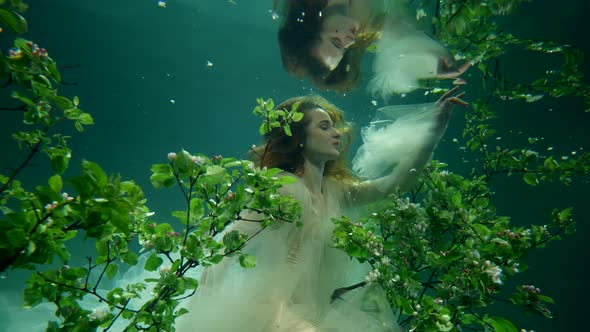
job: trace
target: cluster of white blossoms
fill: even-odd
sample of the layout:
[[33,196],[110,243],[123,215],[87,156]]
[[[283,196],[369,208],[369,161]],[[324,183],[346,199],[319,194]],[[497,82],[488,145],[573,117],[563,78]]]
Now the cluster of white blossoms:
[[106,307],[101,307],[93,310],[92,313],[88,316],[90,321],[97,321],[95,320],[101,321],[105,319],[108,313],[108,311]]
[[380,276],[381,276],[380,272],[376,269],[374,269],[367,274],[365,278],[365,281],[369,283],[377,281]]
[[521,287],[523,291],[525,291],[531,293],[539,294],[541,292],[540,289],[532,285],[522,285]]
[[[206,161],[204,157],[200,156],[194,156],[189,153],[188,152],[183,150],[183,154],[185,158],[190,160],[194,163],[198,165],[204,165]],[[178,157],[176,153],[172,152],[171,152],[167,154],[167,157],[170,162],[176,161]]]
[[[368,231],[367,234],[370,238],[370,240],[365,244],[366,248],[370,251],[373,256],[377,257],[381,257],[381,253],[383,252],[383,244],[377,241],[375,237],[373,236],[371,231]],[[351,235],[352,233],[348,234]]]
[[160,275],[162,275],[162,276],[168,273],[169,271],[170,273],[170,268],[171,268],[170,266],[166,266],[162,265],[164,266],[160,266],[159,271]]
[[494,283],[499,285],[503,284],[501,279],[503,270],[499,267],[493,263],[488,260],[485,263],[485,271],[490,277]]
[[410,209],[410,208],[414,209],[419,207],[421,205],[418,203],[412,203],[408,197],[403,198],[399,199],[399,209],[400,211],[404,211]]
[[445,170],[441,171],[440,170],[439,174],[441,177],[445,177],[449,175],[450,174],[452,174],[449,171]]
[[390,279],[389,284],[389,285],[393,285],[394,283],[398,283],[401,279],[401,277],[397,274],[396,274]]
[[57,201],[53,201],[53,202],[48,204],[44,207],[47,212],[53,212],[51,211],[57,207],[59,203]]

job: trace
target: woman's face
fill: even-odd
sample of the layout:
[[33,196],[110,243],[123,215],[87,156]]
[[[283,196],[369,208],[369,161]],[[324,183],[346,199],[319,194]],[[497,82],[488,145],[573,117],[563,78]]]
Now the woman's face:
[[355,37],[359,26],[358,22],[352,18],[348,16],[340,14],[333,14],[326,17],[323,21],[319,37],[320,37],[320,41],[313,47],[312,54],[315,56],[332,70],[336,68],[342,59],[346,49],[352,45],[355,41]]
[[305,128],[306,140],[303,153],[305,158],[314,161],[325,161],[336,160],[340,153],[339,149],[341,133],[335,128],[332,120],[326,111],[320,108],[315,108],[307,112],[306,117],[309,117],[309,122],[306,128]]

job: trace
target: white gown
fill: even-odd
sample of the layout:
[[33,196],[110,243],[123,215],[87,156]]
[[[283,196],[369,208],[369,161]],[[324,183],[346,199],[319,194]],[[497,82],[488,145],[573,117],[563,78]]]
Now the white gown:
[[[334,226],[330,218],[341,216],[343,199],[340,185],[327,179],[324,188],[333,188],[324,194],[326,206],[316,206],[310,198],[305,187],[300,181],[287,187],[287,192],[301,202],[303,227],[297,228],[294,224],[280,223],[261,232],[248,246],[246,251],[257,258],[257,268],[243,269],[235,259],[230,259],[206,271],[199,289],[186,305],[190,313],[180,317],[177,323],[177,331],[184,332],[199,330],[206,331],[258,331],[262,332],[297,331],[399,331],[394,314],[388,304],[383,291],[376,285],[361,287],[347,293],[332,303],[330,299],[334,289],[350,286],[363,281],[369,267],[349,258],[346,253],[331,247],[331,236]],[[241,223],[231,228],[250,235],[260,229],[256,223]]]
[[[347,186],[330,179],[324,179],[324,205],[320,200],[311,198],[301,180],[285,188],[285,193],[293,196],[301,203],[303,227],[298,229],[294,224],[281,223],[263,231],[249,246],[245,251],[257,257],[257,268],[244,270],[234,258],[206,271],[199,290],[186,306],[190,313],[181,317],[177,325],[178,331],[187,332],[197,330],[212,331],[311,332],[330,331],[349,332],[366,331],[400,331],[394,312],[388,303],[382,289],[377,284],[370,284],[347,293],[332,303],[330,297],[335,289],[350,286],[363,281],[370,267],[351,258],[344,252],[331,246],[331,237],[334,226],[331,220],[345,214],[349,208],[353,208]],[[381,177],[391,172],[393,165],[422,150],[423,145],[431,146],[440,139],[441,131],[435,131],[438,109],[431,104],[392,106],[380,109],[370,125],[363,129],[363,144],[359,149],[353,161],[353,167],[361,176],[372,179]],[[257,224],[242,223],[232,227],[250,235],[260,229]]]

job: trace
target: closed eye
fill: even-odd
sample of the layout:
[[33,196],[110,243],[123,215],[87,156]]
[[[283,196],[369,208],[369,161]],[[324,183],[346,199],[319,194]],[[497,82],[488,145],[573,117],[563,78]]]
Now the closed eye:
[[320,128],[323,130],[327,130],[331,128],[333,126],[332,123],[327,120],[325,120],[320,123]]

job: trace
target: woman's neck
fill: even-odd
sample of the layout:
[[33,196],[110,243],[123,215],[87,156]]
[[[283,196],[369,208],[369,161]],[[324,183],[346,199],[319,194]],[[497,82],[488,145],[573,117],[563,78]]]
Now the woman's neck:
[[303,167],[303,172],[301,177],[303,182],[311,194],[318,195],[322,193],[323,175],[325,167],[325,162],[313,162],[307,159],[306,158]]

